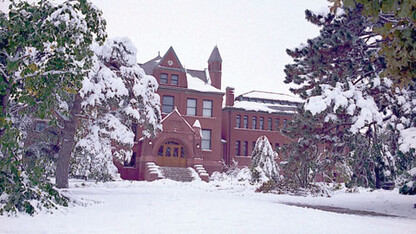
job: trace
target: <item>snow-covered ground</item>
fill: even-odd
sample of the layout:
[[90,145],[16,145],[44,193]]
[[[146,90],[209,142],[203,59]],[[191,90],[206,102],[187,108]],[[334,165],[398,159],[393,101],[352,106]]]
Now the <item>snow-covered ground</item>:
[[[0,216],[0,233],[412,233],[416,232],[416,209],[412,208],[416,200],[416,196],[400,196],[397,191],[362,191],[355,193],[336,192],[331,198],[325,197],[299,197],[283,195],[254,193],[254,188],[246,183],[230,183],[225,181],[208,183],[197,181],[189,183],[184,183],[167,180],[160,180],[153,182],[138,182],[120,181],[108,183],[99,183],[76,181],[71,181],[71,187],[67,192],[72,198],[77,200],[78,205],[56,211],[52,214],[39,214],[33,217],[25,215],[17,217],[8,217]],[[401,218],[351,215],[328,212],[324,211],[281,204],[282,202],[303,203],[315,205],[336,206],[392,214],[405,217]]]

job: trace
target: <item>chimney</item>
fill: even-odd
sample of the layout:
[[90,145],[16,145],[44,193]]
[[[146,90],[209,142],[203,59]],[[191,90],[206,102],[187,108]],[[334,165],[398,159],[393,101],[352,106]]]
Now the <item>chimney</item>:
[[215,46],[208,60],[208,69],[211,80],[211,85],[218,89],[221,89],[222,62],[222,58],[221,57],[217,46]]
[[234,106],[234,88],[232,87],[226,87],[226,106]]

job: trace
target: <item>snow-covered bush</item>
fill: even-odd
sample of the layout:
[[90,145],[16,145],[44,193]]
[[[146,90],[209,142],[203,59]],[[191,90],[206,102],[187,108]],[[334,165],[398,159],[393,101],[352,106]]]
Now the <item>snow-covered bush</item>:
[[416,195],[416,167],[414,167],[403,175],[404,179],[404,180],[401,187],[400,188],[399,192],[402,194],[409,195]]
[[260,136],[257,140],[254,148],[252,152],[251,158],[252,160],[250,169],[252,174],[252,182],[266,182],[270,180],[276,181],[280,179],[280,170],[276,162],[277,157],[277,153],[273,149],[269,141],[266,136]]

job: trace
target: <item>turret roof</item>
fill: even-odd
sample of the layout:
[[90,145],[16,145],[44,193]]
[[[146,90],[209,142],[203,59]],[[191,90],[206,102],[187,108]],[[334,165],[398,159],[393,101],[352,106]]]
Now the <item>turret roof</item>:
[[215,46],[209,58],[208,63],[214,62],[215,61],[222,62],[222,59],[217,46]]

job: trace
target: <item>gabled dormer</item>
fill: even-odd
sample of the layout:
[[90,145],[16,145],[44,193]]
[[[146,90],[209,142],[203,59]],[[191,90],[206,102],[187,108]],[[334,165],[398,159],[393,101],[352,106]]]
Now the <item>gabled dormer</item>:
[[180,87],[186,88],[187,86],[186,71],[182,65],[176,53],[172,47],[170,47],[163,57],[162,56],[156,65],[153,70],[153,76],[157,78],[158,82],[161,86],[165,86]]
[[176,53],[173,48],[174,47],[170,47],[163,57],[161,59],[158,66],[170,69],[175,69],[179,70],[184,71],[184,69]]

